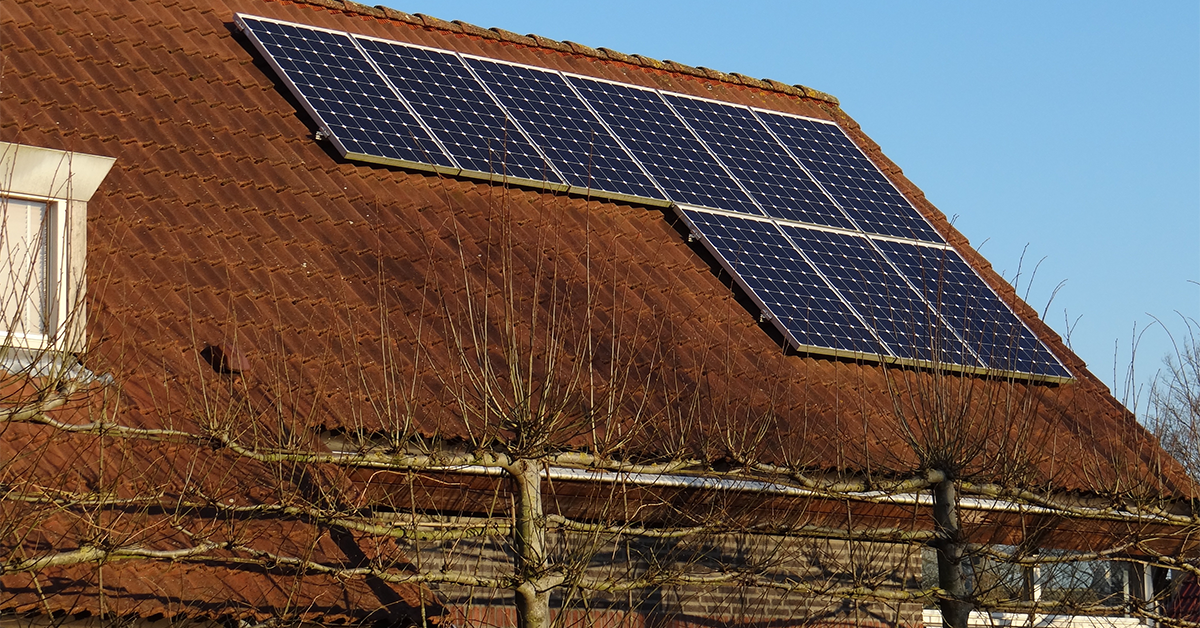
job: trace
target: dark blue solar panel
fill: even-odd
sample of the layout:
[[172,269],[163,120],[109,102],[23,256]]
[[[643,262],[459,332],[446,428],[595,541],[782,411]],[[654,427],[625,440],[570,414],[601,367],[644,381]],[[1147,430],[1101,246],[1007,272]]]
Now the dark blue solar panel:
[[[942,243],[943,239],[837,125],[712,101],[675,95],[451,53],[239,15],[238,22],[346,156],[453,167],[558,183],[609,194],[663,200],[761,216],[757,219],[685,209],[685,215],[705,241],[797,346],[1069,378],[1069,372],[953,249],[873,239],[870,233]],[[760,217],[764,215],[860,232],[853,234],[783,225]]]
[[354,44],[348,35],[239,16],[245,31],[280,71],[294,94],[323,125],[344,152],[451,167],[452,163]]
[[668,198],[678,203],[694,205],[760,215],[760,211],[712,155],[703,146],[656,92],[620,85],[570,76],[569,80],[666,192]]
[[757,111],[757,115],[782,141],[863,230],[873,233],[936,242],[944,241],[928,222],[899,192],[883,174],[836,125],[765,112]]
[[685,214],[712,248],[744,282],[798,345],[831,348],[845,351],[878,355],[886,351],[852,311],[802,257],[772,223],[688,210]]
[[853,306],[866,322],[892,350],[896,357],[961,365],[978,366],[977,362],[963,346],[962,342],[938,319],[936,314],[865,237],[785,226],[784,231],[797,245],[814,265]]
[[768,215],[785,219],[850,229],[856,228],[845,215],[790,156],[748,109],[713,101],[665,95],[672,106],[751,194]]
[[534,148],[458,57],[454,54],[359,37],[359,42],[463,168],[480,172],[500,174],[539,181],[561,182]]
[[466,61],[507,110],[521,125],[572,186],[656,199],[665,198],[633,160],[558,73],[467,57]]
[[896,242],[878,241],[880,248],[924,295],[927,301],[940,311],[943,317],[981,357],[989,368],[1057,377],[1071,377],[1066,369],[984,282],[956,251]]

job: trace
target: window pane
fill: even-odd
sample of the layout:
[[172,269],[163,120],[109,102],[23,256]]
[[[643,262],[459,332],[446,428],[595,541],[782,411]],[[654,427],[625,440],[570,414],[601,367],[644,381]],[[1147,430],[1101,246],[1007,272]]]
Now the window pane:
[[41,335],[46,333],[49,327],[47,319],[48,310],[47,301],[49,282],[49,243],[47,229],[47,203],[0,197],[0,220],[3,224],[0,233],[0,263],[4,264],[0,272],[0,299],[3,305],[3,327],[8,333]]

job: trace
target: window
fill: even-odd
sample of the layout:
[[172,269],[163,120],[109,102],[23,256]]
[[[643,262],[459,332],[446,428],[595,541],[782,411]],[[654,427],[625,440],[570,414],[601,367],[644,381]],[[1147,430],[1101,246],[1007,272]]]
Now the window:
[[83,346],[84,316],[84,262],[86,254],[86,204],[111,167],[113,158],[0,142],[0,345],[6,349],[5,362],[11,362],[13,348],[28,353],[77,350]]
[[7,336],[3,341],[8,345],[35,346],[46,344],[49,338],[53,336],[60,320],[66,318],[56,305],[64,304],[60,294],[62,286],[55,269],[63,265],[58,257],[64,247],[54,245],[55,236],[61,232],[60,203],[0,196],[0,260],[3,264],[0,274],[0,301],[2,305],[2,324]]

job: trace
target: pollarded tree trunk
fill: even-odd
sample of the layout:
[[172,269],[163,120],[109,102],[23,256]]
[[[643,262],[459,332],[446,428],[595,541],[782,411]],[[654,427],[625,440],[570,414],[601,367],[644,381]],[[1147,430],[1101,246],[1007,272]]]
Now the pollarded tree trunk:
[[516,503],[514,543],[516,555],[516,572],[518,583],[515,591],[518,628],[549,628],[551,620],[549,605],[550,592],[546,582],[549,570],[546,543],[545,517],[543,510],[541,486],[541,466],[538,461],[523,459],[513,463],[509,469],[515,485]]
[[945,591],[948,597],[941,599],[939,605],[945,628],[966,628],[972,605],[967,598],[966,582],[963,567],[965,545],[959,520],[956,488],[952,479],[946,478],[934,485],[934,517],[939,537],[935,544],[937,552],[939,587]]

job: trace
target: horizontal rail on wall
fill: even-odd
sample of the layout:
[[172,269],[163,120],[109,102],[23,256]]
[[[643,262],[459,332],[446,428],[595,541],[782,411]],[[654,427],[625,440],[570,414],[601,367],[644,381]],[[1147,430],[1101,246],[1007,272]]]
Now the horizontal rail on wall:
[[[1141,619],[1129,617],[1035,614],[1031,617],[1025,613],[1007,613],[997,612],[993,613],[974,611],[970,613],[968,628],[1028,627],[1041,628],[1134,628],[1144,625]],[[923,624],[929,628],[939,628],[943,625],[941,612],[936,609],[923,609]]]

